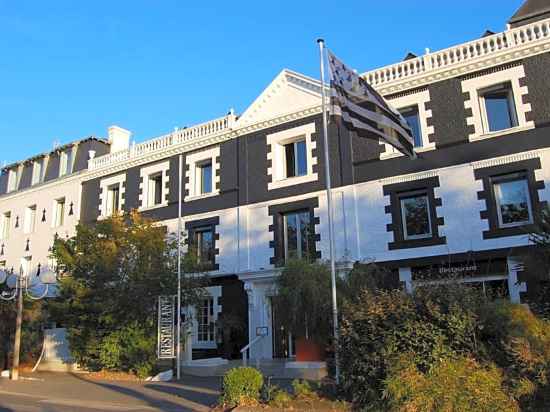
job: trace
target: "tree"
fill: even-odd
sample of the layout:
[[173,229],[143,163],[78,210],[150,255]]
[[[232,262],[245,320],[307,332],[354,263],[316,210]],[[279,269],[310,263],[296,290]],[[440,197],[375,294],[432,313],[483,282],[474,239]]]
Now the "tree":
[[[52,305],[52,316],[67,328],[69,342],[73,356],[80,365],[91,370],[110,369],[129,371],[142,375],[150,374],[156,362],[156,321],[158,296],[175,294],[177,281],[177,241],[166,234],[166,229],[134,212],[126,216],[118,215],[101,221],[93,225],[78,225],[75,236],[67,240],[56,239],[53,250],[61,277],[59,288],[59,296]],[[188,274],[182,277],[182,305],[196,305],[205,294],[206,277],[195,273],[197,259],[189,252],[183,259],[183,271]]]

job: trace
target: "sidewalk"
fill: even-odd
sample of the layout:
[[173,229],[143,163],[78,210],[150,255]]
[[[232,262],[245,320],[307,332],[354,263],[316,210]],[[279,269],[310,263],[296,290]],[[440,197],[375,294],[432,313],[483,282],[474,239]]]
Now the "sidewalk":
[[[2,397],[7,396],[18,396],[38,402],[53,402],[64,405],[71,410],[70,405],[76,410],[82,407],[100,410],[137,411],[208,411],[218,402],[221,378],[209,378],[186,376],[179,382],[138,382],[104,381],[87,379],[85,374],[59,373],[43,372],[31,374],[23,374],[23,378],[28,377],[33,380],[23,379],[15,382],[7,379],[0,379],[0,410],[2,410]],[[53,410],[48,407],[43,410]]]

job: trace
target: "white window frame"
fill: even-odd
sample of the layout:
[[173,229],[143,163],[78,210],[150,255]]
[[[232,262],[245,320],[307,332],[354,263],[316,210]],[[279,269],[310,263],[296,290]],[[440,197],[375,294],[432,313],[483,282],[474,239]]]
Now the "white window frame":
[[2,222],[0,235],[0,239],[2,240],[6,240],[9,238],[11,230],[11,212],[6,212],[2,214]]
[[[531,111],[531,103],[524,103],[523,98],[528,95],[528,86],[520,86],[520,79],[525,78],[525,73],[523,65],[519,65],[507,69],[463,80],[461,83],[462,92],[469,95],[469,99],[464,101],[464,106],[466,110],[471,110],[471,115],[466,118],[467,125],[472,126],[474,130],[469,136],[469,141],[475,141],[500,136],[509,133],[514,133],[518,131],[534,128],[535,126],[533,121],[526,121],[526,113]],[[517,126],[507,129],[491,132],[488,131],[485,110],[485,106],[480,98],[480,94],[492,87],[501,85],[506,83],[511,84],[511,90],[513,97]]]
[[[492,183],[492,188],[495,200],[495,205],[497,210],[498,224],[498,228],[505,228],[523,226],[528,225],[533,223],[533,218],[532,201],[529,189],[529,184],[528,180],[526,176],[519,176],[515,178],[511,175],[506,175],[504,176],[500,176],[490,183]],[[523,182],[525,188],[525,192],[527,196],[527,202],[529,217],[527,221],[507,223],[508,224],[503,223],[501,207],[500,202],[500,184],[510,182],[514,182],[519,181]],[[497,185],[499,188],[497,191]]]
[[[208,195],[214,190],[213,182],[214,182],[213,170],[213,166],[210,159],[205,160],[200,162],[195,163],[195,180],[196,178],[195,185],[196,189],[199,195],[203,196]],[[207,192],[202,190],[203,184],[203,171],[206,165],[209,165],[211,170],[211,190]]]
[[[514,99],[513,89],[510,82],[504,82],[502,83],[478,90],[479,106],[480,106],[483,130],[487,134],[500,132],[515,128],[519,125],[516,107]],[[513,125],[509,128],[493,131],[490,130],[489,120],[488,116],[485,96],[492,92],[496,92],[501,91],[506,92],[509,108],[509,114]]]
[[[169,194],[169,190],[166,186],[169,181],[169,173],[170,165],[169,161],[163,161],[165,162],[157,163],[140,169],[141,184],[140,182],[141,193],[139,199],[141,203],[140,210],[147,210],[167,206],[168,202],[167,198]],[[151,178],[160,174],[161,176],[161,203],[157,204],[154,204],[154,192],[151,194]]]
[[44,159],[39,159],[41,160],[37,160],[33,161],[33,165],[31,185],[36,185],[42,182],[43,171]]
[[[432,110],[426,110],[426,103],[430,102],[430,90],[423,90],[416,93],[408,94],[404,96],[400,96],[389,100],[389,103],[398,111],[415,106],[418,108],[418,118],[420,125],[420,133],[422,142],[422,146],[413,148],[415,152],[424,152],[435,149],[435,143],[430,143],[429,136],[434,134],[434,127],[428,125],[428,121],[432,116]],[[380,159],[385,159],[404,155],[390,144],[384,143],[385,151],[380,154]]]
[[[52,228],[56,228],[63,227],[65,224],[66,204],[66,200],[63,196],[62,198],[55,199],[53,205]],[[60,205],[62,205],[62,210],[60,210]]]
[[119,184],[119,209],[120,211],[124,210],[124,205],[125,201],[124,197],[125,189],[126,173],[121,174],[102,179],[100,182],[100,204],[99,208],[100,214],[100,219],[109,217],[113,214],[109,212],[110,206],[108,201],[109,199],[109,188],[111,188],[115,185]]
[[[220,147],[217,146],[210,149],[204,150],[187,155],[186,160],[187,168],[186,173],[187,183],[185,184],[186,194],[183,201],[190,201],[218,195],[220,190],[217,187],[220,182],[219,169],[220,171],[220,165],[217,160],[220,155]],[[201,182],[197,177],[198,166],[206,161],[210,161],[212,166],[212,191],[208,193],[201,193],[201,188],[197,184]]]
[[218,303],[222,293],[222,287],[220,286],[205,287],[207,293],[213,300],[213,313],[212,320],[215,324],[214,329],[214,339],[210,341],[198,341],[198,319],[196,309],[193,307],[187,307],[186,312],[186,318],[192,317],[193,332],[192,334],[193,348],[200,349],[215,349],[217,345],[216,337],[218,332],[216,323],[221,312],[222,308]]
[[[430,204],[430,200],[428,194],[424,191],[414,191],[401,194],[398,196],[402,223],[403,237],[405,240],[409,240],[424,239],[433,237]],[[406,210],[404,206],[404,200],[418,197],[426,197],[426,205],[428,213],[428,222],[429,232],[425,234],[415,235],[409,235],[407,232]]]
[[[313,150],[316,149],[316,142],[312,140],[312,136],[316,131],[315,123],[310,123],[305,125],[296,127],[267,135],[267,143],[271,149],[267,155],[267,159],[271,161],[271,167],[268,167],[268,175],[271,179],[268,183],[268,190],[272,190],[280,188],[314,181],[318,180],[318,174],[313,172],[313,166],[317,164],[317,157],[313,155]],[[288,178],[286,176],[286,158],[284,145],[296,142],[304,139],[306,143],[307,169],[307,174]]]
[[24,232],[26,234],[30,234],[35,232],[36,228],[37,206],[36,204],[26,207],[25,211]]
[[8,172],[8,181],[7,192],[9,193],[17,190],[18,182],[19,178],[18,177],[19,173],[19,169],[10,169]]

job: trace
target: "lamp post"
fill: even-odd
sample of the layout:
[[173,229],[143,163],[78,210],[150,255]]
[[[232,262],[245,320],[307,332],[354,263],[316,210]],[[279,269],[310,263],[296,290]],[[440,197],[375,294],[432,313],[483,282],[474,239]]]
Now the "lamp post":
[[[31,276],[25,273],[22,266],[17,274],[12,272],[8,274],[5,270],[0,270],[0,285],[6,284],[9,291],[0,292],[0,299],[7,301],[11,301],[17,299],[17,305],[16,326],[14,344],[14,350],[11,377],[12,380],[18,380],[19,376],[19,366],[23,312],[23,301],[24,295],[33,300],[38,300],[47,296],[50,285],[55,284],[57,280],[57,274],[49,269],[42,271],[39,265],[37,276]],[[34,295],[32,289],[41,285],[45,285],[44,291],[39,295]]]

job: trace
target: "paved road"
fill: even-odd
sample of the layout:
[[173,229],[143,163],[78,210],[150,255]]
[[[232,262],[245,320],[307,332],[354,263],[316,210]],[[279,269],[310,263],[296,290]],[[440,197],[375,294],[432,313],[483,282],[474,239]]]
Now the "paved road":
[[84,375],[49,373],[32,375],[33,380],[22,380],[15,382],[0,378],[0,412],[96,412],[100,411],[111,412],[163,411],[167,412],[194,411],[208,411],[218,401],[220,382],[219,378],[198,378],[187,376],[181,381],[165,383],[161,382],[120,382],[88,380]]

